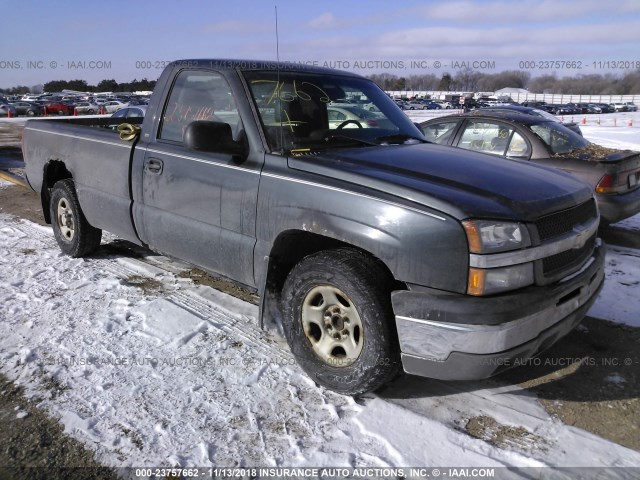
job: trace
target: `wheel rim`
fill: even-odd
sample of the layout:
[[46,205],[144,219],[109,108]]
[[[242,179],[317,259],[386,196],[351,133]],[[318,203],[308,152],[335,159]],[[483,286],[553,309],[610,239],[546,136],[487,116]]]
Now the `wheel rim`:
[[56,218],[60,233],[63,239],[67,241],[73,240],[75,233],[75,221],[74,216],[67,199],[63,197],[58,201]]
[[323,285],[314,288],[307,293],[302,308],[302,324],[305,336],[311,345],[315,355],[325,363],[334,367],[345,367],[354,363],[360,355],[364,343],[362,322],[359,314],[355,306],[344,292],[337,288],[329,285]]

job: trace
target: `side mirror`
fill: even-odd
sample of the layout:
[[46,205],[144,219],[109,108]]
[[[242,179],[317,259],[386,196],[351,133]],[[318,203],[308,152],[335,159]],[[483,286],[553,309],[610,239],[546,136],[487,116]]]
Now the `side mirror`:
[[198,120],[190,123],[186,126],[183,137],[185,145],[190,149],[208,152],[236,155],[244,155],[245,151],[241,145],[234,141],[230,125],[226,123],[212,121]]

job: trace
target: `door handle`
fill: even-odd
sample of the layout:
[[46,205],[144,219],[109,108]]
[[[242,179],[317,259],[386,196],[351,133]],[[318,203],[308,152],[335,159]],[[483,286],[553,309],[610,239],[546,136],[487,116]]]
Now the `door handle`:
[[146,164],[146,168],[149,173],[158,174],[158,175],[162,173],[163,169],[163,163],[162,161],[158,159],[153,158],[148,160]]

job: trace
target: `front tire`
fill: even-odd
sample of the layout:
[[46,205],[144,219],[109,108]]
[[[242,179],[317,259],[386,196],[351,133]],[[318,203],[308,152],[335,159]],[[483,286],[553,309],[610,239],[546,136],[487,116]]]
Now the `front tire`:
[[90,225],[87,221],[80,207],[73,181],[69,178],[55,183],[51,192],[50,207],[50,214],[55,238],[59,246],[64,253],[75,258],[87,255],[99,247],[101,239],[102,231]]
[[290,272],[284,284],[282,295],[283,327],[289,346],[299,364],[314,381],[327,388],[343,394],[356,395],[377,389],[387,383],[397,374],[399,367],[398,343],[390,300],[390,290],[385,279],[385,272],[372,258],[356,250],[344,248],[334,250],[322,251],[304,258]]

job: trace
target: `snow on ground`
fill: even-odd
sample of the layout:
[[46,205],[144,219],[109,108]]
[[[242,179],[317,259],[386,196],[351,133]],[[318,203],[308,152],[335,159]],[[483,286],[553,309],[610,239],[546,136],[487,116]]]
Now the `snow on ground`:
[[[194,284],[173,274],[183,267],[160,256],[143,260],[104,254],[85,259],[72,259],[60,254],[50,229],[0,213],[0,368],[63,423],[67,432],[97,452],[97,459],[110,466],[379,466],[437,465],[442,466],[640,466],[640,454],[550,418],[532,395],[514,386],[490,388],[481,382],[449,383],[411,377],[396,382],[393,398],[372,395],[358,401],[319,388],[298,368],[285,345],[257,329],[257,308],[234,297]],[[605,288],[588,315],[640,327],[638,288],[640,281],[640,251],[610,246],[607,255]],[[465,434],[460,427],[470,418],[485,414],[504,424],[526,429],[527,436],[511,445],[499,447]],[[640,150],[640,136],[635,128],[582,127],[587,138],[613,146]],[[615,226],[634,232],[640,231],[640,214]],[[610,383],[623,387],[619,378],[611,377]],[[9,185],[0,180],[0,189]]]
[[[339,467],[432,465],[445,466],[640,466],[640,454],[553,419],[536,403],[535,397],[515,386],[488,388],[485,383],[450,383],[405,377],[396,387],[407,394],[386,398],[371,395],[360,402],[319,388],[297,367],[286,347],[256,328],[257,307],[172,274],[180,267],[163,268],[165,257],[151,257],[148,261],[104,254],[84,259],[72,259],[60,253],[50,229],[0,213],[0,364],[3,373],[24,387],[29,395],[42,398],[41,405],[62,421],[67,432],[97,452],[97,459],[110,466],[324,466]],[[477,415],[488,415],[505,424],[524,428],[530,434],[511,446],[499,447],[469,436],[459,427]],[[603,318],[614,320],[628,313],[621,306],[640,311],[633,293],[619,289],[620,298],[603,298]],[[640,279],[640,261],[630,277]],[[608,261],[607,277],[616,275]],[[424,395],[423,389],[442,395]]]

